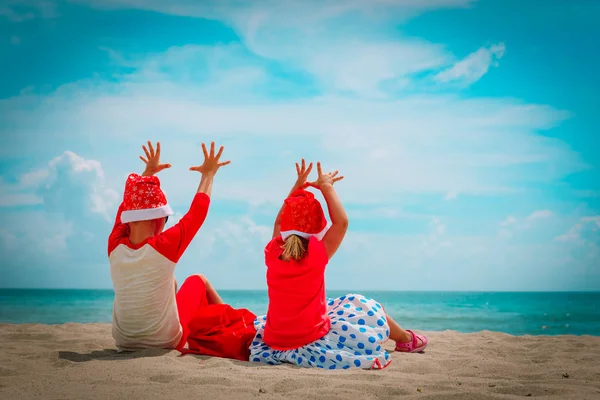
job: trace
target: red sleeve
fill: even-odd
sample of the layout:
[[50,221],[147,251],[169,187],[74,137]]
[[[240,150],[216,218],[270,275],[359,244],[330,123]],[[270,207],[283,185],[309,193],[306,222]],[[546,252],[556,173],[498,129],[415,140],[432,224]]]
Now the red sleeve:
[[283,251],[281,247],[284,243],[280,236],[277,236],[271,240],[266,246],[264,251],[265,253],[265,261],[267,262],[270,260],[279,258]]
[[322,240],[320,240],[313,236],[309,240],[307,252],[307,257],[309,257],[311,261],[310,262],[311,264],[322,265],[324,269],[329,261],[326,250],[325,246]]
[[149,240],[149,244],[161,254],[172,262],[177,263],[192,240],[206,219],[210,203],[210,199],[205,193],[196,193],[189,210],[176,225]]
[[130,233],[129,225],[121,222],[121,214],[123,210],[123,203],[120,204],[116,217],[114,225],[108,240],[108,253],[109,257],[114,250],[121,242],[124,238],[128,238]]

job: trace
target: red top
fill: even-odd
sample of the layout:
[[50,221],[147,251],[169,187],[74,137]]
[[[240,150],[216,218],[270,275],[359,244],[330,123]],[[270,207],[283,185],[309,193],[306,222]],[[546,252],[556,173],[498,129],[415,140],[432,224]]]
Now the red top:
[[330,320],[327,314],[327,308],[324,273],[328,260],[324,244],[314,237],[310,238],[306,255],[301,261],[292,260],[288,262],[279,259],[283,251],[281,247],[284,242],[279,235],[271,241],[265,248],[265,258],[267,269],[267,279],[269,303],[263,341],[274,350],[287,350],[299,348],[321,338],[330,331]]
[[122,223],[120,217],[125,205],[122,203],[119,208],[114,226],[108,241],[108,252],[109,256],[121,243],[132,249],[138,249],[148,244],[152,247],[159,253],[172,262],[177,263],[192,240],[206,219],[210,203],[210,198],[204,193],[197,193],[194,198],[188,212],[173,226],[160,234],[153,236],[138,244],[132,244],[129,240],[130,229],[128,224]]

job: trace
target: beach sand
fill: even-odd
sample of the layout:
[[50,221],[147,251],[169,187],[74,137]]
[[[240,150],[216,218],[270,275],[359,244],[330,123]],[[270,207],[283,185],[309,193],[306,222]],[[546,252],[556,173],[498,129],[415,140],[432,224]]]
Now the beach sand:
[[[269,366],[201,356],[180,356],[177,351],[148,350],[127,354],[116,354],[109,324],[67,324],[62,325],[0,325],[0,398],[5,399],[146,399],[153,398],[176,399],[293,398],[356,399],[412,397],[422,399],[507,399],[527,397],[541,397],[557,399],[600,399],[600,337],[584,336],[529,336],[519,337],[493,332],[466,334],[448,331],[426,333],[431,341],[425,354],[393,353],[393,363],[383,371],[348,370],[344,371],[326,371],[318,369],[302,369],[286,365]],[[391,350],[393,345],[388,342],[385,346]]]

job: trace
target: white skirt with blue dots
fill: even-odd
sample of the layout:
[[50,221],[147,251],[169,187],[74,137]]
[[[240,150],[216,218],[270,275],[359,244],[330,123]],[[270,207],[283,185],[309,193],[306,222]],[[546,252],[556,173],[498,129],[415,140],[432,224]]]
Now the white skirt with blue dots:
[[389,354],[383,349],[382,345],[389,337],[389,328],[383,307],[376,301],[358,294],[350,294],[337,298],[328,300],[328,315],[331,321],[331,329],[324,337],[297,349],[283,351],[273,350],[262,341],[267,316],[258,317],[254,322],[257,332],[250,348],[250,361],[274,365],[282,363],[290,363],[302,367],[314,367],[334,370],[355,368],[368,369],[382,369],[388,366],[391,361]]

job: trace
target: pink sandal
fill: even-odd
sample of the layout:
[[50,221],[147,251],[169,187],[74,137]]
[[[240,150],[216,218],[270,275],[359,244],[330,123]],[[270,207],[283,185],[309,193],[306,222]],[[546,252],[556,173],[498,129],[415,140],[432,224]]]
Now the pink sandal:
[[[395,351],[402,352],[410,353],[421,352],[427,347],[428,341],[425,336],[415,334],[412,330],[405,330],[411,334],[412,338],[411,342],[402,343],[396,342]],[[421,340],[422,344],[418,348],[418,340]]]

